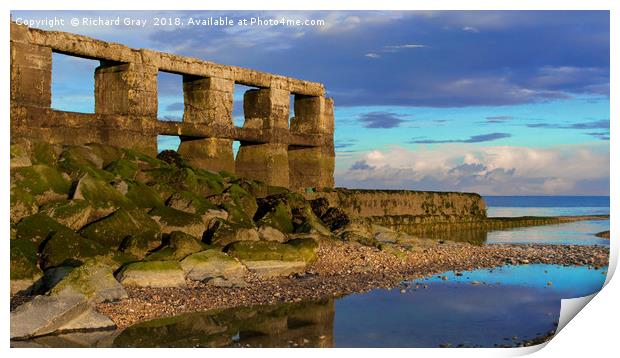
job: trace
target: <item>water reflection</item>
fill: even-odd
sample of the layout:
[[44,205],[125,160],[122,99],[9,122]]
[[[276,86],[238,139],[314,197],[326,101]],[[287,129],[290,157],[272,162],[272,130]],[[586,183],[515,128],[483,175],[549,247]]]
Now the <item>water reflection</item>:
[[498,345],[515,345],[524,340],[534,338],[554,330],[559,317],[561,299],[591,294],[601,288],[605,278],[605,268],[595,270],[584,267],[565,267],[549,265],[523,265],[519,266],[505,266],[489,270],[476,270],[459,273],[449,272],[428,278],[406,282],[396,290],[376,289],[366,293],[350,295],[334,300],[249,307],[186,314],[139,323],[119,332],[76,333],[43,337],[23,342],[12,342],[12,346],[49,347],[71,347],[82,346],[115,347],[436,347],[440,345],[490,347]]

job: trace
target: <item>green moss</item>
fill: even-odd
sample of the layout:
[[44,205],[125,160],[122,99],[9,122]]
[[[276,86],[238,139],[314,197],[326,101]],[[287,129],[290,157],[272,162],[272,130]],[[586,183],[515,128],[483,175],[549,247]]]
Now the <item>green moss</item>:
[[58,159],[58,155],[55,149],[49,143],[43,142],[33,142],[32,145],[32,150],[31,157],[33,164],[38,164],[55,165]]
[[182,227],[185,226],[198,224],[202,223],[202,218],[196,214],[192,214],[169,207],[165,206],[161,206],[153,209],[148,213],[152,217],[159,217],[159,223],[168,226]]
[[137,262],[131,263],[122,268],[120,274],[135,271],[160,271],[181,270],[180,262],[174,261],[145,261],[141,262]]
[[[77,230],[81,229],[80,225],[85,225],[87,224],[88,217],[92,209],[89,203],[85,200],[60,200],[44,205],[39,211],[43,213],[63,224]],[[83,221],[83,224],[79,223]]]
[[152,188],[144,184],[136,182],[128,182],[128,190],[125,196],[128,199],[139,208],[153,208],[163,206],[164,202],[158,192]]
[[293,232],[293,228],[291,212],[289,207],[283,202],[278,202],[275,207],[274,207],[261,218],[257,221],[257,225],[260,226],[264,224],[275,228],[282,232],[287,233]]
[[55,220],[44,214],[40,213],[25,218],[15,225],[16,233],[16,238],[27,240],[38,246],[42,242],[50,237],[56,232],[71,231],[69,228],[61,224]]
[[179,191],[174,193],[169,197],[167,201],[167,205],[183,211],[199,214],[204,214],[207,210],[212,209],[217,209],[217,206],[216,206],[204,198],[192,192],[186,191]]
[[316,256],[316,248],[319,246],[311,239],[296,239],[284,244],[274,242],[262,241],[255,242],[243,241],[233,243],[226,247],[225,251],[231,256],[235,257],[241,260],[252,261],[274,260],[285,261],[301,261],[310,262],[314,260]]
[[105,167],[105,170],[124,179],[134,180],[138,172],[138,165],[136,162],[125,159],[118,159]]
[[41,254],[41,268],[46,269],[59,266],[77,266],[81,265],[84,259],[107,253],[109,250],[95,241],[84,238],[72,231],[59,231],[52,234],[51,238],[45,242]]
[[143,169],[150,168],[167,167],[168,164],[153,157],[144,154],[138,151],[126,148],[121,149],[122,154],[122,158],[132,161],[138,162],[142,170]]
[[294,213],[294,220],[295,232],[300,233],[317,233],[328,236],[332,234],[330,231],[324,224],[313,212],[309,205],[300,209],[296,209]]
[[77,146],[69,146],[64,149],[59,158],[58,163],[60,170],[67,172],[73,177],[76,178],[88,173],[96,172],[97,170],[101,171],[103,163],[103,159],[96,154],[92,149],[86,146],[81,145]]
[[42,273],[37,264],[37,245],[29,240],[21,239],[10,240],[10,280],[23,279],[30,279],[38,276]]
[[47,165],[42,164],[38,164],[28,167],[18,168],[11,172],[11,182],[12,186],[16,186],[25,191],[33,195],[39,195],[49,191],[52,191],[59,194],[68,194],[72,183],[66,178],[56,169]]
[[103,144],[97,143],[92,143],[87,145],[94,154],[101,158],[102,162],[102,167],[106,167],[111,163],[121,158],[123,154],[120,148],[110,145]]
[[15,188],[11,188],[10,199],[11,223],[17,223],[23,218],[34,214],[38,211],[38,207],[35,199],[33,195],[26,191],[17,187],[13,187]]
[[208,197],[207,200],[229,212],[229,221],[248,227],[253,227],[254,223],[252,219],[258,208],[255,198],[237,184],[233,184],[221,194]]
[[179,231],[173,231],[164,241],[164,245],[146,257],[145,261],[181,260],[187,256],[196,252],[203,250],[208,246],[203,244],[192,236]]
[[136,207],[133,203],[114,187],[104,180],[87,174],[80,179],[75,190],[74,198],[87,200],[93,207],[100,208],[116,207],[129,208]]
[[88,225],[80,231],[81,235],[106,247],[117,248],[123,241],[126,237],[133,236],[142,239],[150,243],[159,242],[160,238],[160,229],[159,225],[143,212],[138,209],[127,209],[121,208],[112,214],[100,220]]

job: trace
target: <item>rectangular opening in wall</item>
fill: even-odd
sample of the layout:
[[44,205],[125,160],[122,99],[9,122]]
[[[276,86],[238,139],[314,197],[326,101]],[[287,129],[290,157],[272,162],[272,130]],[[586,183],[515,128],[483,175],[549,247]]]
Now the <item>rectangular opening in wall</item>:
[[177,136],[162,135],[158,135],[157,140],[157,153],[159,153],[165,150],[171,150],[178,151],[179,146],[180,142],[180,138]]
[[291,93],[289,97],[289,110],[288,121],[289,128],[291,128],[291,123],[295,115],[294,111],[295,95]]
[[232,146],[233,153],[233,157],[236,159],[239,149],[240,145],[240,141],[233,141]]
[[73,112],[86,113],[95,113],[94,78],[95,69],[100,65],[99,61],[53,52],[52,58],[51,109]]
[[175,121],[180,122],[183,118],[184,107],[183,84],[183,76],[181,75],[167,72],[159,71],[157,80],[158,98],[158,119],[166,121]]
[[[244,95],[246,91],[257,88],[235,83],[234,89],[233,104],[233,122],[236,127],[243,127],[245,121],[244,106]],[[233,144],[233,148],[236,157],[235,143]],[[240,143],[236,142],[237,149]]]

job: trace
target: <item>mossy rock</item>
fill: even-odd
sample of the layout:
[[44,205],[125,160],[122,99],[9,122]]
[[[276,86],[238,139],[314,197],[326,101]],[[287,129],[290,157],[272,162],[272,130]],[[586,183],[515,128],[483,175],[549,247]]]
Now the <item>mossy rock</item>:
[[32,147],[31,158],[33,163],[36,164],[56,165],[59,158],[58,149],[59,147],[50,144],[46,142],[37,142],[32,142]]
[[206,228],[201,216],[196,214],[192,214],[165,206],[152,209],[149,213],[150,217],[159,224],[163,233],[170,233],[174,231],[182,231],[197,238],[201,238]]
[[258,241],[260,238],[257,230],[253,228],[247,228],[246,226],[224,220],[220,218],[214,218],[210,223],[202,238],[204,243],[221,247],[223,247],[231,243],[241,241]]
[[168,164],[153,157],[144,154],[138,151],[131,149],[125,148],[121,149],[122,154],[121,158],[129,160],[135,162],[140,170],[151,169],[168,166]]
[[291,209],[288,205],[287,201],[279,196],[271,196],[258,200],[258,209],[254,218],[258,226],[267,225],[277,229],[282,232],[287,233],[293,232],[292,214]]
[[147,261],[131,263],[123,267],[117,275],[117,279],[124,285],[128,286],[151,287],[179,287],[185,285],[185,275],[178,261]]
[[167,236],[164,240],[164,244],[145,258],[146,261],[158,261],[175,260],[180,261],[189,255],[206,249],[209,246],[204,244],[192,236],[180,231],[174,231]]
[[44,241],[52,236],[56,232],[72,231],[71,229],[46,215],[41,213],[39,213],[25,218],[15,225],[16,233],[16,238],[27,240],[38,246]]
[[10,220],[12,224],[17,223],[21,220],[26,217],[38,213],[38,206],[35,199],[33,195],[26,191],[20,188],[14,187],[16,188],[11,188],[10,197]]
[[95,241],[85,238],[69,230],[67,231],[56,231],[43,245],[40,263],[41,268],[46,269],[59,266],[78,266],[82,264],[84,259],[108,253],[110,250]]
[[124,159],[119,159],[111,163],[105,167],[105,170],[118,177],[129,180],[134,180],[139,170],[138,165],[135,161],[128,160],[123,158]]
[[214,173],[204,169],[194,168],[194,171],[197,177],[201,189],[198,193],[203,196],[207,196],[220,193],[225,189],[225,180],[222,176],[217,173]]
[[128,199],[139,208],[153,208],[157,207],[164,206],[164,202],[158,192],[149,186],[138,182],[128,182],[128,190],[125,196]]
[[297,233],[314,233],[328,236],[332,235],[330,231],[320,219],[316,216],[312,210],[309,205],[299,209],[293,209],[293,219],[294,231]]
[[37,164],[32,166],[19,168],[11,171],[11,187],[18,187],[34,196],[43,194],[50,191],[59,194],[68,195],[71,187],[71,183],[69,179],[62,175],[63,174],[54,168],[44,164]]
[[115,146],[105,144],[97,143],[92,143],[87,145],[93,153],[101,159],[102,167],[105,167],[109,165],[113,162],[120,159],[124,155],[121,149]]
[[30,156],[30,149],[28,143],[11,143],[10,148],[10,169],[22,167],[27,167],[33,165]]
[[233,243],[226,247],[224,251],[231,256],[235,257],[243,261],[297,261],[312,262],[316,257],[316,251],[319,245],[312,239],[294,239],[285,244],[267,241],[249,242],[245,241]]
[[117,249],[125,238],[132,236],[139,238],[155,245],[160,242],[160,232],[159,225],[143,212],[138,209],[127,209],[121,208],[112,214],[98,221],[92,223],[88,225],[80,231],[81,235],[106,247]]
[[193,214],[203,214],[208,211],[206,210],[218,208],[213,204],[204,198],[192,192],[186,191],[179,191],[174,193],[167,199],[166,204],[168,206],[178,210]]
[[191,168],[178,168],[170,166],[164,163],[165,166],[155,168],[141,171],[140,176],[136,178],[136,180],[148,185],[161,184],[165,184],[173,188],[178,191],[183,190],[199,193],[199,186],[198,179],[194,172]]
[[211,196],[206,199],[227,211],[229,214],[229,220],[247,227],[253,227],[254,225],[253,218],[258,208],[255,198],[237,184],[233,184],[222,193],[217,195]]
[[10,279],[13,280],[32,279],[40,276],[42,272],[37,265],[38,258],[37,253],[37,245],[29,240],[23,239],[10,240]]
[[40,209],[40,212],[54,219],[60,223],[76,231],[88,224],[93,210],[92,206],[85,200],[61,200],[63,201],[58,201],[47,204]]
[[80,199],[88,201],[90,205],[96,208],[104,208],[113,207],[132,208],[136,206],[118,190],[109,183],[100,178],[94,177],[89,174],[87,174],[79,179],[73,195],[73,199]]
[[50,295],[61,295],[67,290],[81,293],[97,302],[108,301],[114,301],[128,297],[127,293],[113,275],[115,263],[110,259],[104,256],[99,256],[90,259],[86,259],[80,267],[74,269],[58,282],[50,291]]

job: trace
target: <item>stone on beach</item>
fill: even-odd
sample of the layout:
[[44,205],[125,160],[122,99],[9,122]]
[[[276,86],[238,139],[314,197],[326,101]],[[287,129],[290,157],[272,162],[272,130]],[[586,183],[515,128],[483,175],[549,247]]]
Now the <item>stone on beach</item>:
[[196,281],[215,281],[216,285],[226,285],[227,282],[233,285],[244,285],[243,276],[246,271],[245,267],[238,261],[222,252],[215,250],[206,250],[188,256],[179,263],[188,279]]
[[180,264],[176,261],[150,261],[146,262],[139,262],[131,263],[122,268],[120,272],[116,276],[119,282],[125,286],[152,287],[178,287],[185,286],[185,276]]

